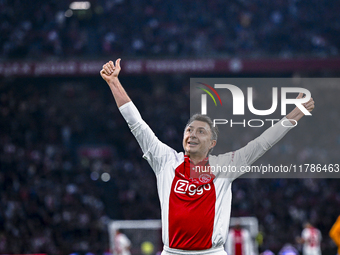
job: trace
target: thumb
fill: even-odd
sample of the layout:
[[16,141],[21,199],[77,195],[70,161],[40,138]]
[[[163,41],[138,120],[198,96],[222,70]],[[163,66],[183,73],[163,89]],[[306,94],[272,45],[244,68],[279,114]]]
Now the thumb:
[[115,64],[116,68],[121,69],[120,64],[121,59],[119,59],[121,58],[117,59]]
[[303,97],[303,93],[300,92],[296,99],[304,98]]

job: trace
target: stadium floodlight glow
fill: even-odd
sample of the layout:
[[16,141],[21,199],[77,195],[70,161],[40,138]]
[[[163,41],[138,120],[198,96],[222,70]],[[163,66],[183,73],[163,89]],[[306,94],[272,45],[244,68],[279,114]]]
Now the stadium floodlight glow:
[[65,17],[69,17],[68,18],[72,16],[73,15],[73,11],[70,9],[69,9],[65,12],[64,16],[65,14]]
[[86,10],[90,8],[91,6],[90,2],[88,1],[75,1],[77,2],[72,2],[69,7],[70,9],[75,10]]
[[108,182],[111,178],[110,174],[108,173],[102,173],[101,178],[103,182]]
[[99,173],[97,172],[92,172],[91,175],[90,174],[92,180],[95,181],[99,179]]

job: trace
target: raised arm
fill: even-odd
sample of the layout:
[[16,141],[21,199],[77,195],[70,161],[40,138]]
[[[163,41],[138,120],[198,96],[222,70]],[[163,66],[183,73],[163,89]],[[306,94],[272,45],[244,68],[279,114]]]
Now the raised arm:
[[[260,136],[255,139],[251,141],[244,147],[236,151],[230,157],[229,153],[220,155],[218,161],[221,166],[225,160],[225,164],[229,164],[229,159],[237,165],[251,165],[267,151],[279,141],[287,134],[289,130],[293,128],[296,124],[304,115],[299,108],[295,107],[290,113],[277,123],[273,126],[264,131]],[[302,105],[310,112],[314,109],[314,102],[312,98],[307,102]],[[235,179],[244,173],[240,171],[241,172],[232,173],[227,176],[234,179]],[[303,94],[301,92],[297,98],[302,98]],[[286,120],[289,119],[290,121]],[[229,158],[232,157],[232,159]]]
[[103,67],[100,73],[103,79],[106,81],[110,88],[115,100],[118,107],[118,108],[131,101],[131,100],[124,89],[119,80],[118,77],[119,74],[121,69],[120,64],[121,58],[117,59],[115,64],[111,61],[110,61],[103,65]]
[[[300,119],[305,115],[297,106],[290,113],[285,116],[281,121],[265,131],[263,134],[251,142],[243,148],[245,157],[246,163],[250,165],[254,162],[260,157],[268,150],[280,140],[281,140],[290,129],[295,126]],[[312,98],[307,102],[302,105],[310,112],[314,109],[314,102]],[[292,125],[291,127],[287,127],[287,122],[284,127],[280,122],[286,119],[289,119]],[[303,97],[303,93],[300,93],[297,98],[298,99]]]
[[121,113],[139,144],[144,154],[143,157],[148,161],[155,173],[159,172],[162,168],[163,163],[170,157],[177,153],[175,151],[158,140],[158,139],[150,128],[144,121],[141,116],[138,110],[129,97],[121,84],[118,79],[118,76],[121,69],[120,64],[120,59],[117,59],[115,65],[110,61],[105,64],[100,72],[102,78],[106,81],[110,88],[115,100],[118,107]]

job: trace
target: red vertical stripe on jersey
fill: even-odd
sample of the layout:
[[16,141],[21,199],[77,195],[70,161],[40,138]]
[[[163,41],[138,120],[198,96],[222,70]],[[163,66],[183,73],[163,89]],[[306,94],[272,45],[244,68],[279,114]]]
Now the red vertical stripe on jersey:
[[317,232],[315,228],[311,227],[310,230],[310,236],[309,243],[310,247],[314,247],[316,246],[318,241]]
[[189,162],[186,160],[175,170],[175,177],[172,183],[171,191],[169,201],[169,244],[170,248],[190,250],[200,250],[212,248],[212,239],[215,211],[216,194],[212,178],[207,184],[205,184],[194,182],[190,176],[190,163],[188,167],[184,166]]
[[243,241],[241,230],[239,230],[235,229],[234,232],[234,255],[243,255],[243,249],[242,245]]

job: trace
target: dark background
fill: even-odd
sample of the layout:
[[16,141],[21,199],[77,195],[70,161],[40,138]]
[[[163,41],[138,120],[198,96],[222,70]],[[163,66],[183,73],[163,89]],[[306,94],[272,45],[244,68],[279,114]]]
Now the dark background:
[[[174,1],[102,0],[92,1],[90,10],[76,11],[69,18],[69,1],[11,1],[1,0],[0,5],[0,158],[0,253],[26,253],[41,252],[52,254],[88,253],[101,254],[109,250],[107,224],[109,219],[156,219],[161,217],[154,175],[116,106],[108,87],[99,75],[101,65],[111,59],[122,58],[121,81],[145,120],[161,140],[178,151],[182,150],[182,132],[190,113],[189,86],[191,77],[339,77],[339,37],[340,21],[338,16],[340,5],[338,1],[193,1]],[[322,246],[323,254],[336,254],[336,247],[328,236],[329,230],[340,212],[340,188],[338,179],[238,179],[233,184],[232,216],[256,216],[265,239],[259,250],[271,249],[276,254],[285,243],[295,244],[295,237],[301,234],[303,223],[309,221],[321,230],[323,237]],[[339,163],[340,127],[338,98],[340,86],[336,84],[331,87],[317,89],[312,92],[316,105],[315,116],[303,119],[296,129],[304,130],[304,134],[293,131],[258,162],[275,165],[289,163],[291,159],[299,163],[309,163],[314,159],[326,163]],[[227,147],[232,151],[261,133],[245,133],[236,128]],[[86,71],[60,69],[56,72],[51,66],[66,63],[66,67],[88,63],[94,68]],[[134,71],[124,66],[125,58],[141,64],[142,68]],[[150,67],[149,61],[158,60],[168,62],[167,67]],[[211,61],[212,67],[200,68],[191,61]],[[186,69],[175,69],[179,61],[189,61]],[[109,173],[111,178],[107,183],[100,179],[101,173]],[[38,75],[37,66],[46,68]]]

